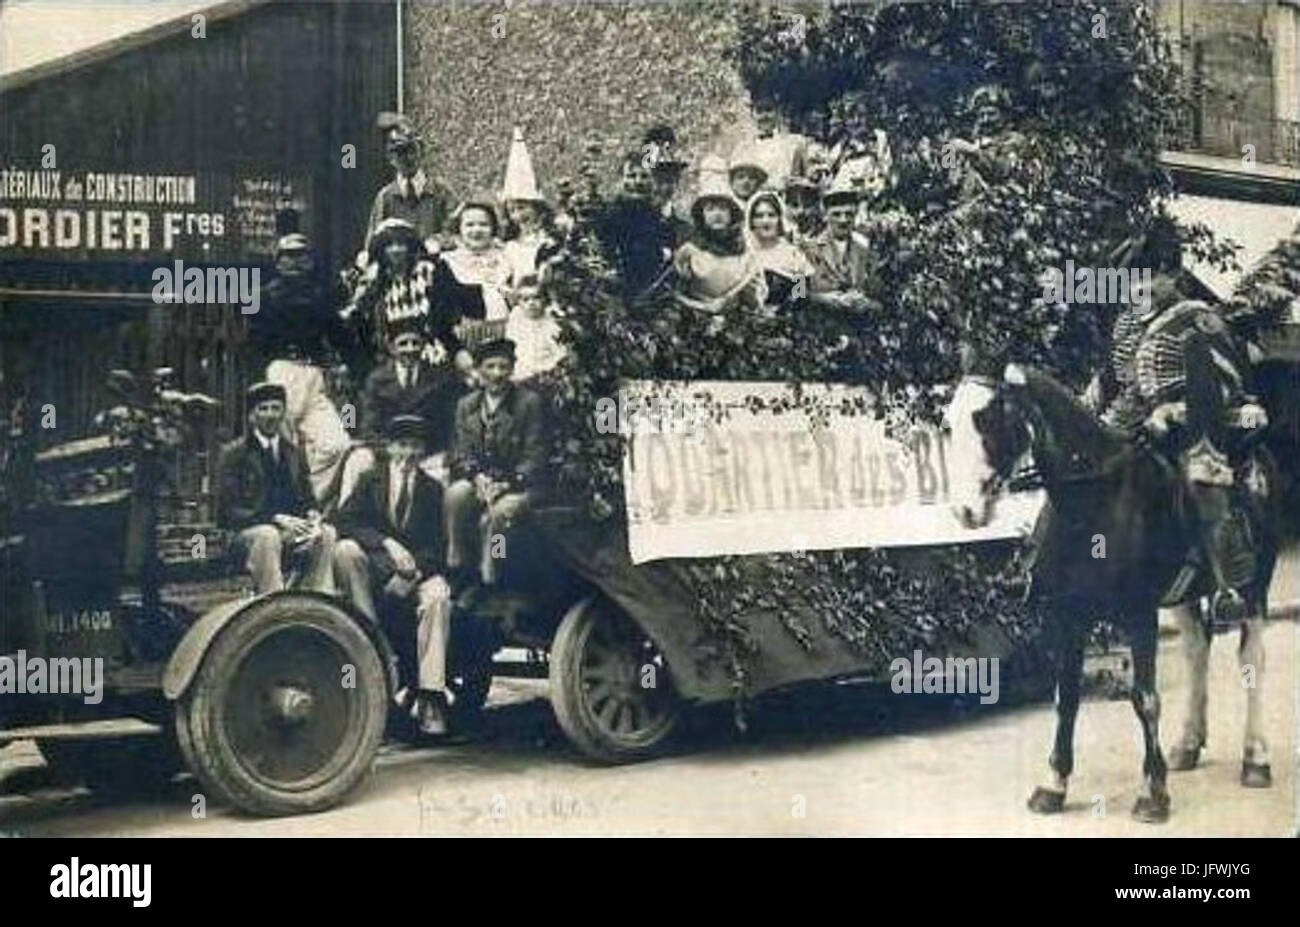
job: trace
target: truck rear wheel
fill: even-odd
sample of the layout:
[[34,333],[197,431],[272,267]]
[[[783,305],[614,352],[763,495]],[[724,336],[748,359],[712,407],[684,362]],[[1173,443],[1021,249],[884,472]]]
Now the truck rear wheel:
[[643,630],[628,616],[602,597],[594,596],[575,604],[562,619],[551,647],[550,680],[551,701],[559,724],[572,743],[589,758],[608,763],[632,762],[662,753],[676,729],[681,707],[661,651]]
[[193,681],[176,706],[178,739],[191,769],[206,789],[245,812],[269,816],[317,812],[338,804],[370,770],[384,731],[388,702],[387,678],[381,658],[365,631],[338,605],[315,597],[285,593],[261,600],[236,617],[215,639]]

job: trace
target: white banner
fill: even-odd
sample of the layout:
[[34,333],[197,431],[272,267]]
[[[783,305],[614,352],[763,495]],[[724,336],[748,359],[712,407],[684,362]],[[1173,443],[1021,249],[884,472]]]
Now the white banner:
[[617,403],[620,429],[631,436],[624,464],[630,554],[634,564],[667,557],[695,557],[874,546],[900,546],[975,542],[1027,534],[1045,498],[1041,491],[1010,494],[1000,500],[991,524],[976,530],[962,528],[950,510],[947,436],[935,428],[915,428],[904,439],[886,436],[886,423],[870,414],[869,394],[857,388],[820,384],[802,385],[798,396],[789,384],[716,382],[671,383],[638,381],[627,383]]

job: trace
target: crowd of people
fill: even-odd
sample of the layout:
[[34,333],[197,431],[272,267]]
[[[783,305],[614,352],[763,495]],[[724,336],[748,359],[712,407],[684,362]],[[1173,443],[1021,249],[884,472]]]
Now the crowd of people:
[[[224,448],[218,466],[218,513],[259,593],[284,588],[287,566],[300,586],[346,597],[359,614],[376,621],[395,610],[415,613],[416,666],[406,668],[399,698],[429,735],[446,734],[449,703],[446,658],[454,605],[466,607],[501,578],[500,539],[546,495],[549,434],[543,388],[564,373],[559,304],[551,274],[583,216],[615,269],[630,305],[668,293],[684,311],[703,314],[718,331],[736,310],[770,318],[785,312],[828,311],[849,327],[869,323],[881,307],[879,256],[858,229],[890,172],[890,147],[878,134],[828,148],[813,139],[777,130],[772,113],[759,112],[758,133],[729,154],[699,157],[688,207],[681,200],[688,164],[671,127],[655,125],[620,162],[618,194],[590,216],[572,195],[553,204],[542,195],[522,133],[515,129],[500,193],[453,202],[450,192],[423,170],[420,142],[405,119],[387,114],[380,119],[395,177],[376,195],[363,246],[337,292],[318,279],[309,240],[294,231],[281,238],[261,311],[250,318],[250,338],[259,380],[247,392],[249,432]],[[1117,322],[1115,370],[1133,373],[1153,351],[1170,370],[1181,371],[1186,330],[1223,337],[1213,313],[1172,293],[1130,309]],[[1170,374],[1148,389],[1136,374],[1122,396],[1090,405],[1139,408],[1136,428],[1162,439],[1170,412],[1194,419],[1164,381],[1181,388],[1187,377]],[[1208,491],[1192,495],[1204,523],[1204,549],[1226,614],[1237,597],[1227,569],[1232,507]],[[1197,486],[1228,485],[1222,449],[1231,442],[1204,426],[1191,452],[1173,451]],[[1263,412],[1239,387],[1225,406],[1233,428],[1259,429]],[[359,404],[337,402],[339,361],[361,386]],[[1217,358],[1240,388],[1247,366],[1224,345]]]
[[[454,602],[466,606],[500,579],[499,540],[544,494],[548,430],[538,379],[554,374],[565,353],[550,270],[576,220],[570,202],[551,203],[542,195],[523,135],[515,129],[499,194],[454,201],[449,189],[425,173],[420,140],[404,117],[383,113],[379,122],[395,177],[375,197],[363,246],[336,289],[321,281],[309,240],[297,231],[281,237],[261,310],[248,321],[257,382],[247,390],[249,431],[223,448],[218,465],[218,514],[259,594],[291,583],[347,598],[370,621],[402,607],[415,612],[416,665],[404,669],[401,700],[428,735],[446,734],[449,702],[446,657]],[[717,320],[731,307],[771,315],[804,302],[852,315],[870,311],[872,252],[854,230],[855,216],[883,162],[882,152],[829,151],[800,136],[778,131],[767,113],[759,115],[759,133],[730,154],[700,158],[695,193],[686,210],[679,201],[688,165],[670,126],[653,126],[621,162],[618,192],[596,229],[632,300],[669,291],[681,306]],[[338,371],[362,384],[357,404],[340,401]]]

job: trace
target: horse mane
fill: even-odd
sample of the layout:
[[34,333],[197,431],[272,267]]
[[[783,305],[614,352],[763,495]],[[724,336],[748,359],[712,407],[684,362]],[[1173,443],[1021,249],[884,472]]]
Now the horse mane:
[[1026,385],[1032,397],[1053,427],[1056,441],[1070,450],[1085,452],[1098,463],[1108,460],[1129,448],[1129,443],[1117,432],[1103,425],[1068,389],[1047,373],[1036,368],[1025,366]]

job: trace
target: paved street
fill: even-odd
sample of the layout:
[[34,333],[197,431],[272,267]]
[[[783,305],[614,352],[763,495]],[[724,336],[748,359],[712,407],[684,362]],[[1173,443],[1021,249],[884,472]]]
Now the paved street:
[[[484,740],[442,749],[385,749],[371,781],[345,806],[313,817],[256,821],[215,806],[202,821],[190,817],[193,780],[180,778],[167,795],[142,803],[102,804],[83,789],[56,788],[30,744],[17,744],[0,753],[0,830],[32,835],[341,835],[632,834],[1053,835],[1059,836],[1280,835],[1293,833],[1295,695],[1294,660],[1298,626],[1288,619],[1267,626],[1266,730],[1273,752],[1275,785],[1270,790],[1245,790],[1238,783],[1244,697],[1236,676],[1235,633],[1217,638],[1211,654],[1209,750],[1201,769],[1172,776],[1173,817],[1163,826],[1142,825],[1129,818],[1142,758],[1135,715],[1126,701],[1088,700],[1079,715],[1074,785],[1066,813],[1050,819],[1031,815],[1023,804],[1044,767],[1055,716],[1049,704],[958,708],[934,698],[891,694],[880,687],[833,687],[763,702],[747,736],[733,731],[728,711],[700,711],[679,752],[667,758],[626,768],[588,766],[570,751],[551,718],[540,681],[501,681],[494,690]],[[1164,743],[1172,743],[1184,713],[1185,673],[1177,637],[1163,639],[1158,671],[1165,706]],[[1105,817],[1092,814],[1096,795],[1105,796]],[[801,801],[807,817],[795,817]]]

